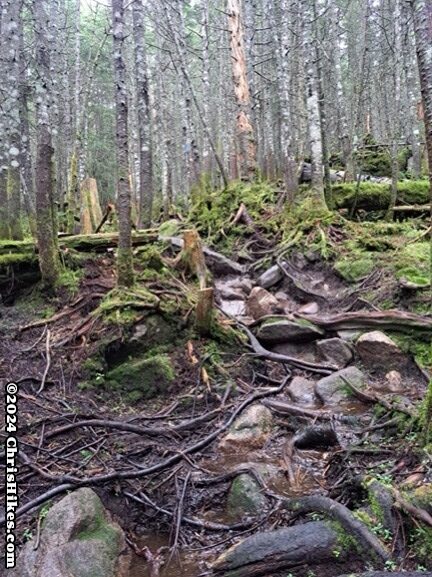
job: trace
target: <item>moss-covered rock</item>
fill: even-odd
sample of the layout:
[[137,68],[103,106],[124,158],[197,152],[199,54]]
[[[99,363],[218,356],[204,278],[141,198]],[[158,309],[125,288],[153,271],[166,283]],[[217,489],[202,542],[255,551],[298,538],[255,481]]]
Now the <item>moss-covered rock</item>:
[[129,393],[133,392],[135,400],[139,398],[149,398],[166,391],[168,387],[175,379],[175,372],[169,356],[165,354],[158,354],[149,358],[131,360],[123,363],[112,370],[106,375],[105,386],[109,387]]
[[248,474],[242,474],[235,478],[230,488],[227,503],[227,512],[232,517],[241,517],[248,514],[257,514],[263,511],[267,504],[267,499],[263,494],[260,486],[255,479]]

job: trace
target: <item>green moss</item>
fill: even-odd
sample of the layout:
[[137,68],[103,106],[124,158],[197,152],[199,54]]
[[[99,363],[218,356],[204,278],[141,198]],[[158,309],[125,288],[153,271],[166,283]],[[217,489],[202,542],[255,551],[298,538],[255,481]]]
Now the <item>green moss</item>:
[[[333,187],[333,192],[336,208],[352,208],[357,199],[357,209],[369,211],[381,211],[386,210],[390,201],[390,184],[363,182],[359,185],[358,195],[356,194],[357,188],[357,183],[351,183],[335,184]],[[429,198],[429,184],[427,180],[403,180],[398,183],[398,203],[417,204],[424,204],[428,202]]]
[[333,521],[325,521],[336,534],[337,536],[337,546],[339,550],[346,554],[347,553],[354,551],[361,554],[362,550],[361,547],[355,538],[349,533],[345,529],[338,521],[331,520]]
[[148,310],[157,309],[159,305],[159,298],[148,290],[144,288],[139,288],[135,287],[134,289],[116,288],[109,292],[104,298],[96,310],[94,314],[100,315],[107,324],[113,324],[121,326],[131,326],[141,318],[144,310]]
[[394,257],[394,267],[397,278],[402,278],[419,285],[428,286],[430,283],[430,247],[428,242],[416,242],[418,243],[409,244],[402,248]]
[[72,270],[67,268],[63,268],[60,272],[57,283],[57,287],[62,287],[66,289],[72,295],[76,294],[79,289],[80,283],[83,277],[83,270]]
[[174,369],[169,356],[163,354],[159,354],[147,359],[138,359],[127,361],[110,371],[106,376],[106,387],[111,387],[117,390],[127,391],[129,394],[133,391],[135,399],[140,393],[140,398],[150,398],[165,391],[170,383],[174,382],[175,376]]
[[161,253],[161,248],[155,245],[144,246],[136,250],[137,262],[146,269],[150,269],[153,271],[161,272],[165,268],[165,264],[162,258]]
[[423,562],[429,563],[432,556],[432,528],[424,526],[418,526],[410,533],[410,540],[412,549],[416,556]]
[[350,254],[337,259],[334,265],[335,270],[340,274],[342,278],[349,282],[356,282],[368,276],[372,271],[375,265],[374,261],[368,254],[354,251]]

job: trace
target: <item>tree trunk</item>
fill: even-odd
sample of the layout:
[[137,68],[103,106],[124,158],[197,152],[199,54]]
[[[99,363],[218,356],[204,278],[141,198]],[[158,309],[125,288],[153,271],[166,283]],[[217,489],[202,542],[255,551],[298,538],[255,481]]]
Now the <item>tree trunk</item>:
[[307,20],[305,27],[305,53],[307,62],[306,81],[307,103],[309,141],[311,158],[311,172],[312,194],[324,207],[326,204],[324,191],[323,170],[323,154],[322,137],[320,117],[318,87],[317,70],[315,60],[314,39],[312,29],[312,25],[315,0],[312,0],[312,10],[307,10],[305,16]]
[[240,175],[242,179],[251,180],[255,177],[257,165],[256,154],[256,147],[254,131],[250,118],[251,114],[250,109],[250,93],[247,75],[247,68],[244,43],[244,35],[241,11],[241,0],[227,0],[228,23],[231,36],[230,44],[233,76],[234,90],[237,106],[236,135]]
[[119,239],[117,261],[118,285],[127,287],[132,285],[134,281],[131,233],[131,194],[128,171],[128,130],[127,123],[128,113],[126,79],[126,69],[123,55],[125,35],[124,28],[124,0],[112,0],[113,51],[115,86],[116,130],[117,189],[117,209],[119,225]]
[[430,187],[431,209],[432,212],[432,47],[432,0],[411,0],[414,14],[414,21],[418,63],[420,75],[421,86],[424,114],[424,119],[426,135],[426,144],[428,155]]
[[138,113],[139,170],[139,207],[138,228],[147,227],[151,226],[153,202],[153,167],[151,129],[151,117],[149,91],[147,72],[147,63],[145,43],[144,9],[142,0],[136,0],[133,6],[133,22],[135,57],[135,69]]
[[54,289],[59,275],[60,265],[57,248],[57,241],[54,214],[55,208],[53,202],[53,152],[49,113],[52,87],[51,83],[49,41],[47,37],[49,29],[49,0],[38,0],[34,7],[36,43],[36,61],[38,72],[38,83],[37,90],[38,96],[36,108],[38,131],[36,170],[36,198],[37,236],[39,252],[39,260],[43,283],[48,290]]

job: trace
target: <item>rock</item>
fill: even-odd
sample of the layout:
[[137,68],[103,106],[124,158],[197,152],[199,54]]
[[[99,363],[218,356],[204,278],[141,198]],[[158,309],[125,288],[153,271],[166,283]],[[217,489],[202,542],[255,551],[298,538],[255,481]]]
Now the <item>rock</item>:
[[344,379],[351,383],[357,388],[361,389],[366,386],[366,377],[357,367],[348,367],[323,378],[316,383],[315,388],[315,392],[321,401],[328,404],[337,404],[342,401],[346,400],[352,396],[352,394],[349,390],[349,388]]
[[226,450],[234,449],[243,447],[247,449],[258,448],[262,447],[266,442],[270,436],[273,420],[271,411],[266,407],[258,403],[247,408],[236,420],[227,434],[221,441],[220,445],[221,449]]
[[358,340],[356,344],[358,353],[364,365],[376,369],[385,368],[386,372],[390,369],[397,369],[406,365],[408,358],[402,352],[396,343],[381,331],[374,331],[363,334]]
[[393,370],[388,372],[385,376],[384,388],[391,393],[396,393],[403,392],[404,390],[402,375],[396,370]]
[[337,332],[338,337],[345,341],[351,342],[355,342],[359,337],[361,334],[361,332],[357,330],[342,330]]
[[303,523],[299,525],[268,532],[259,532],[235,545],[222,554],[213,564],[212,568],[216,575],[220,574],[241,577],[275,574],[281,570],[299,566],[305,563],[313,564],[332,559],[334,563],[334,552],[338,544],[338,535],[329,523],[319,521]]
[[274,265],[269,269],[260,275],[260,276],[257,280],[257,285],[261,287],[266,289],[270,288],[275,285],[283,279],[283,273],[278,265]]
[[304,361],[314,363],[319,363],[319,361],[315,345],[316,344],[312,342],[304,343],[285,342],[283,343],[274,345],[270,347],[272,351],[281,354],[292,357]]
[[303,429],[295,434],[294,445],[297,449],[304,450],[324,450],[338,445],[339,443],[336,432],[331,427],[319,426],[310,426]]
[[242,300],[244,296],[242,291],[239,287],[229,286],[222,286],[219,290],[219,295],[221,299],[228,300]]
[[300,314],[307,314],[305,315],[312,314],[317,314],[319,311],[319,305],[315,302],[311,302],[304,305],[303,305],[299,308],[297,312]]
[[300,342],[305,342],[315,340],[323,336],[323,331],[311,323],[305,320],[290,320],[286,319],[276,320],[271,319],[263,323],[260,327],[257,334],[258,339],[266,343]]
[[249,474],[242,474],[234,479],[229,491],[227,503],[227,511],[230,516],[235,517],[241,517],[246,514],[258,514],[267,506],[268,502],[266,498],[263,494],[260,486],[256,480]]
[[346,367],[353,359],[353,352],[350,346],[344,341],[338,338],[330,338],[332,339],[321,340],[316,343],[317,349],[323,359],[332,365],[336,366],[341,369]]
[[297,376],[296,375],[290,383],[288,391],[291,397],[294,402],[306,405],[310,405],[314,404],[316,400],[315,393],[315,383],[303,377]]
[[250,293],[247,302],[247,309],[250,315],[256,320],[262,317],[280,312],[283,312],[278,301],[275,297],[265,289],[261,287],[254,287]]
[[89,488],[81,488],[71,493],[53,506],[47,514],[40,536],[39,548],[35,551],[33,541],[26,543],[21,552],[14,575],[20,577],[127,577],[131,558],[122,529],[112,521],[96,493]]
[[421,486],[417,488],[409,495],[408,500],[414,505],[419,508],[427,511],[432,516],[432,483],[426,483]]

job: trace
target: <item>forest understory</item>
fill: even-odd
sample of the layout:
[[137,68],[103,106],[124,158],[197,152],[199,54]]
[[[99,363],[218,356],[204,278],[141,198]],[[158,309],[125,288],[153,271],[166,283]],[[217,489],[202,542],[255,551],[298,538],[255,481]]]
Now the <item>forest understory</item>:
[[[19,529],[20,545],[38,543],[52,502],[81,487],[92,488],[124,532],[129,577],[187,575],[326,577],[370,570],[428,574],[432,549],[431,396],[429,384],[432,369],[428,224],[422,218],[393,222],[348,220],[339,212],[313,210],[306,200],[288,215],[275,209],[276,190],[271,184],[233,184],[222,192],[204,196],[186,217],[179,215],[152,231],[135,233],[136,285],[130,289],[116,288],[114,249],[103,244],[94,251],[66,248],[61,251],[69,266],[70,282],[48,304],[35,283],[8,268],[8,286],[1,312],[0,376],[19,385],[20,488]],[[206,338],[199,334],[195,318],[200,286],[181,241],[196,222],[205,247],[206,275],[215,291],[215,312]]]

